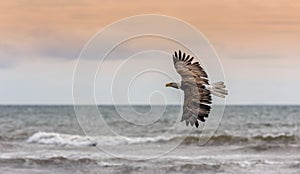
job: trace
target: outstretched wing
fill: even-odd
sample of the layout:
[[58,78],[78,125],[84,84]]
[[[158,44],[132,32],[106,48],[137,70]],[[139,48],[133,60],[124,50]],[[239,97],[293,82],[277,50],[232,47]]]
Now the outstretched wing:
[[194,125],[197,127],[199,126],[198,120],[204,122],[206,117],[209,115],[211,108],[210,104],[212,103],[212,99],[210,90],[205,87],[209,85],[208,75],[207,74],[198,62],[192,63],[194,57],[187,55],[179,50],[179,53],[175,52],[173,56],[173,60],[176,71],[181,75],[182,79],[180,88],[184,91],[184,100],[182,121],[185,120],[188,127],[189,124]]

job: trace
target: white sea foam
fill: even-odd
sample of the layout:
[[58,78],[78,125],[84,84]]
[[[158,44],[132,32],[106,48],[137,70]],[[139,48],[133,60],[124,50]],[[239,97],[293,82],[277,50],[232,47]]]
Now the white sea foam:
[[41,132],[37,132],[27,139],[27,142],[30,143],[44,144],[53,145],[60,145],[65,146],[63,145],[78,146],[92,146],[93,144],[93,142],[87,137],[76,135],[72,135],[55,133]]
[[[200,139],[200,135],[191,134],[187,136],[183,135],[170,135],[166,136],[146,137],[135,137],[113,136],[102,136],[92,137],[76,135],[58,133],[48,132],[37,132],[27,139],[27,142],[30,143],[44,144],[66,146],[106,146],[123,145],[134,144],[153,143],[166,142],[176,140],[183,141],[187,144],[196,144]],[[248,144],[252,142],[255,143],[262,141],[268,143],[268,142],[273,144],[277,142],[277,143],[286,142],[296,142],[297,137],[295,135],[277,134],[279,135],[268,134],[264,134],[251,137],[242,137],[230,135],[216,135],[211,138],[212,141],[210,143],[214,145],[223,145],[224,143],[235,144],[247,143]]]
[[29,143],[46,144],[51,145],[72,146],[88,146],[115,145],[134,144],[151,143],[168,141],[174,138],[174,136],[168,137],[159,136],[157,137],[134,137],[112,136],[107,136],[91,137],[75,135],[56,133],[41,132],[37,132],[27,139],[28,144]]

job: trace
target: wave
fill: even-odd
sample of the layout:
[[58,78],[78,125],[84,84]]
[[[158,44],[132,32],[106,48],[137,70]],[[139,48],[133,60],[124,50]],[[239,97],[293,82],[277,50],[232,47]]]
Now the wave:
[[90,141],[88,137],[81,136],[77,135],[72,135],[55,133],[39,132],[38,132],[29,137],[26,142],[31,143],[43,144],[52,145],[59,145],[64,146],[68,145],[75,146],[94,146],[94,142]]
[[[222,164],[218,162],[215,163],[187,164],[184,163],[174,164],[174,161],[165,161],[157,160],[156,162],[160,164],[151,165],[150,166],[148,162],[144,161],[141,162],[137,165],[131,161],[126,160],[122,159],[104,160],[100,160],[92,159],[88,158],[74,159],[63,157],[53,157],[51,158],[22,158],[0,159],[0,163],[14,168],[18,168],[32,166],[36,168],[42,169],[46,166],[49,171],[49,167],[60,167],[60,171],[64,169],[68,170],[70,166],[73,170],[75,169],[81,171],[83,168],[85,173],[99,173],[99,170],[101,171],[104,169],[112,169],[107,172],[100,172],[101,173],[156,173],[159,168],[160,173],[176,173],[179,171],[189,171],[191,168],[196,171],[201,171],[207,173],[214,173],[228,165],[231,166],[231,163],[227,164],[227,163]],[[91,171],[98,171],[96,172],[89,172]],[[63,173],[68,173],[66,172],[60,172]]]
[[[296,144],[298,141],[298,137],[295,135],[290,134],[286,134],[282,133],[284,134],[270,134],[260,135],[250,136],[244,137],[236,135],[215,135],[211,137],[207,144],[210,145],[235,145],[256,144]],[[197,143],[202,140],[200,136],[189,136],[182,142],[185,144],[193,144]]]
[[[26,142],[30,143],[45,144],[49,145],[70,146],[103,146],[124,145],[133,144],[156,143],[164,143],[176,141],[177,142],[182,142],[182,144],[187,145],[195,144],[196,145],[204,138],[199,135],[192,134],[187,136],[185,135],[157,136],[159,137],[134,137],[112,136],[105,136],[91,137],[75,135],[57,133],[41,132],[37,132],[28,138]],[[266,134],[264,135],[258,135],[250,137],[245,137],[233,135],[215,135],[208,141],[207,145],[229,145],[262,144],[294,144],[298,143],[298,138],[296,135],[282,134],[273,135],[271,134]]]
[[50,145],[71,146],[95,146],[116,145],[137,144],[148,143],[165,142],[170,140],[174,138],[172,137],[162,137],[164,136],[156,137],[133,137],[111,136],[107,136],[91,137],[75,135],[64,134],[56,133],[40,132],[38,132],[29,137],[26,142],[30,143],[45,144]]
[[21,158],[23,157],[17,158],[0,158],[0,162],[2,163],[15,164],[20,164],[24,163],[31,164],[38,164],[43,165],[56,164],[69,163],[88,164],[97,164],[97,160],[88,158],[73,159],[60,156],[56,157],[46,158]]
[[[159,158],[152,161],[141,161],[137,164],[127,160],[117,158],[105,160],[101,160],[86,158],[75,159],[58,156],[59,157],[43,158],[24,158],[20,157],[14,158],[0,158],[0,163],[7,167],[20,169],[21,168],[30,169],[27,167],[45,170],[49,170],[49,167],[54,167],[53,170],[58,167],[59,171],[55,170],[55,173],[67,173],[70,169],[83,172],[84,173],[99,173],[100,170],[103,173],[154,173],[158,171],[161,173],[188,173],[191,171],[197,171],[203,173],[232,173],[233,168],[238,173],[242,173],[247,169],[252,169],[263,165],[270,168],[279,167],[284,167],[290,169],[299,169],[300,163],[299,161],[280,161],[277,159],[253,159],[249,160],[225,161],[214,160],[197,162],[192,156],[189,161],[178,159],[179,158],[165,160],[165,158]],[[105,169],[111,169],[104,172],[102,171]]]

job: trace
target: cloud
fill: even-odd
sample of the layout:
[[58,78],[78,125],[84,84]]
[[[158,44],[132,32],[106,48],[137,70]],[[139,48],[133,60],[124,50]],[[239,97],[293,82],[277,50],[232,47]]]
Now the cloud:
[[245,52],[241,53],[232,54],[229,56],[227,56],[235,59],[278,59],[282,57],[279,55],[266,53],[264,52],[260,52],[262,53],[256,52],[257,53],[253,52],[249,53],[250,52]]
[[62,31],[58,31],[44,27],[38,27],[28,31],[23,31],[23,35],[27,37],[21,40],[3,39],[3,43],[0,46],[0,58],[12,59],[19,60],[34,58],[38,57],[43,58],[52,58],[54,57],[66,59],[76,59],[85,43],[85,40],[80,36],[75,33]]
[[34,0],[29,0],[31,1],[23,0],[16,0],[16,3],[23,6],[30,6],[28,7],[36,6],[38,7],[43,6],[48,6],[46,7],[53,6],[79,6],[87,4],[85,1],[79,0],[72,0],[72,2],[71,4],[69,0],[52,1],[50,1],[44,0],[46,1]]
[[275,25],[280,26],[295,25],[300,25],[300,20],[298,19],[280,19],[282,20],[278,19],[280,20],[276,19],[278,20],[258,20],[254,21],[254,23],[262,25]]
[[17,62],[16,64],[16,61],[8,60],[0,60],[0,69],[8,69],[16,66]]
[[16,47],[12,45],[2,43],[1,45],[0,43],[0,69],[6,69],[14,67],[17,65],[17,61],[15,57],[19,55],[21,53],[17,51],[16,52]]

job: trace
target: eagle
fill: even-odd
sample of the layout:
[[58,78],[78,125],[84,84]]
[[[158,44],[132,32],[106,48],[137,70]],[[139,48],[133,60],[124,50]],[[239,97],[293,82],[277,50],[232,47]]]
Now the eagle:
[[199,126],[199,121],[204,122],[209,115],[211,110],[212,99],[212,95],[222,98],[225,98],[226,95],[228,95],[228,91],[226,89],[224,82],[218,82],[210,84],[208,76],[201,65],[197,62],[193,62],[194,57],[190,56],[185,53],[182,53],[179,49],[178,53],[176,52],[172,55],[173,59],[174,66],[177,72],[181,77],[181,83],[175,82],[167,83],[165,87],[172,87],[178,89],[184,90],[184,95],[183,114],[181,120],[186,122],[186,126],[189,126],[189,124],[198,128]]

